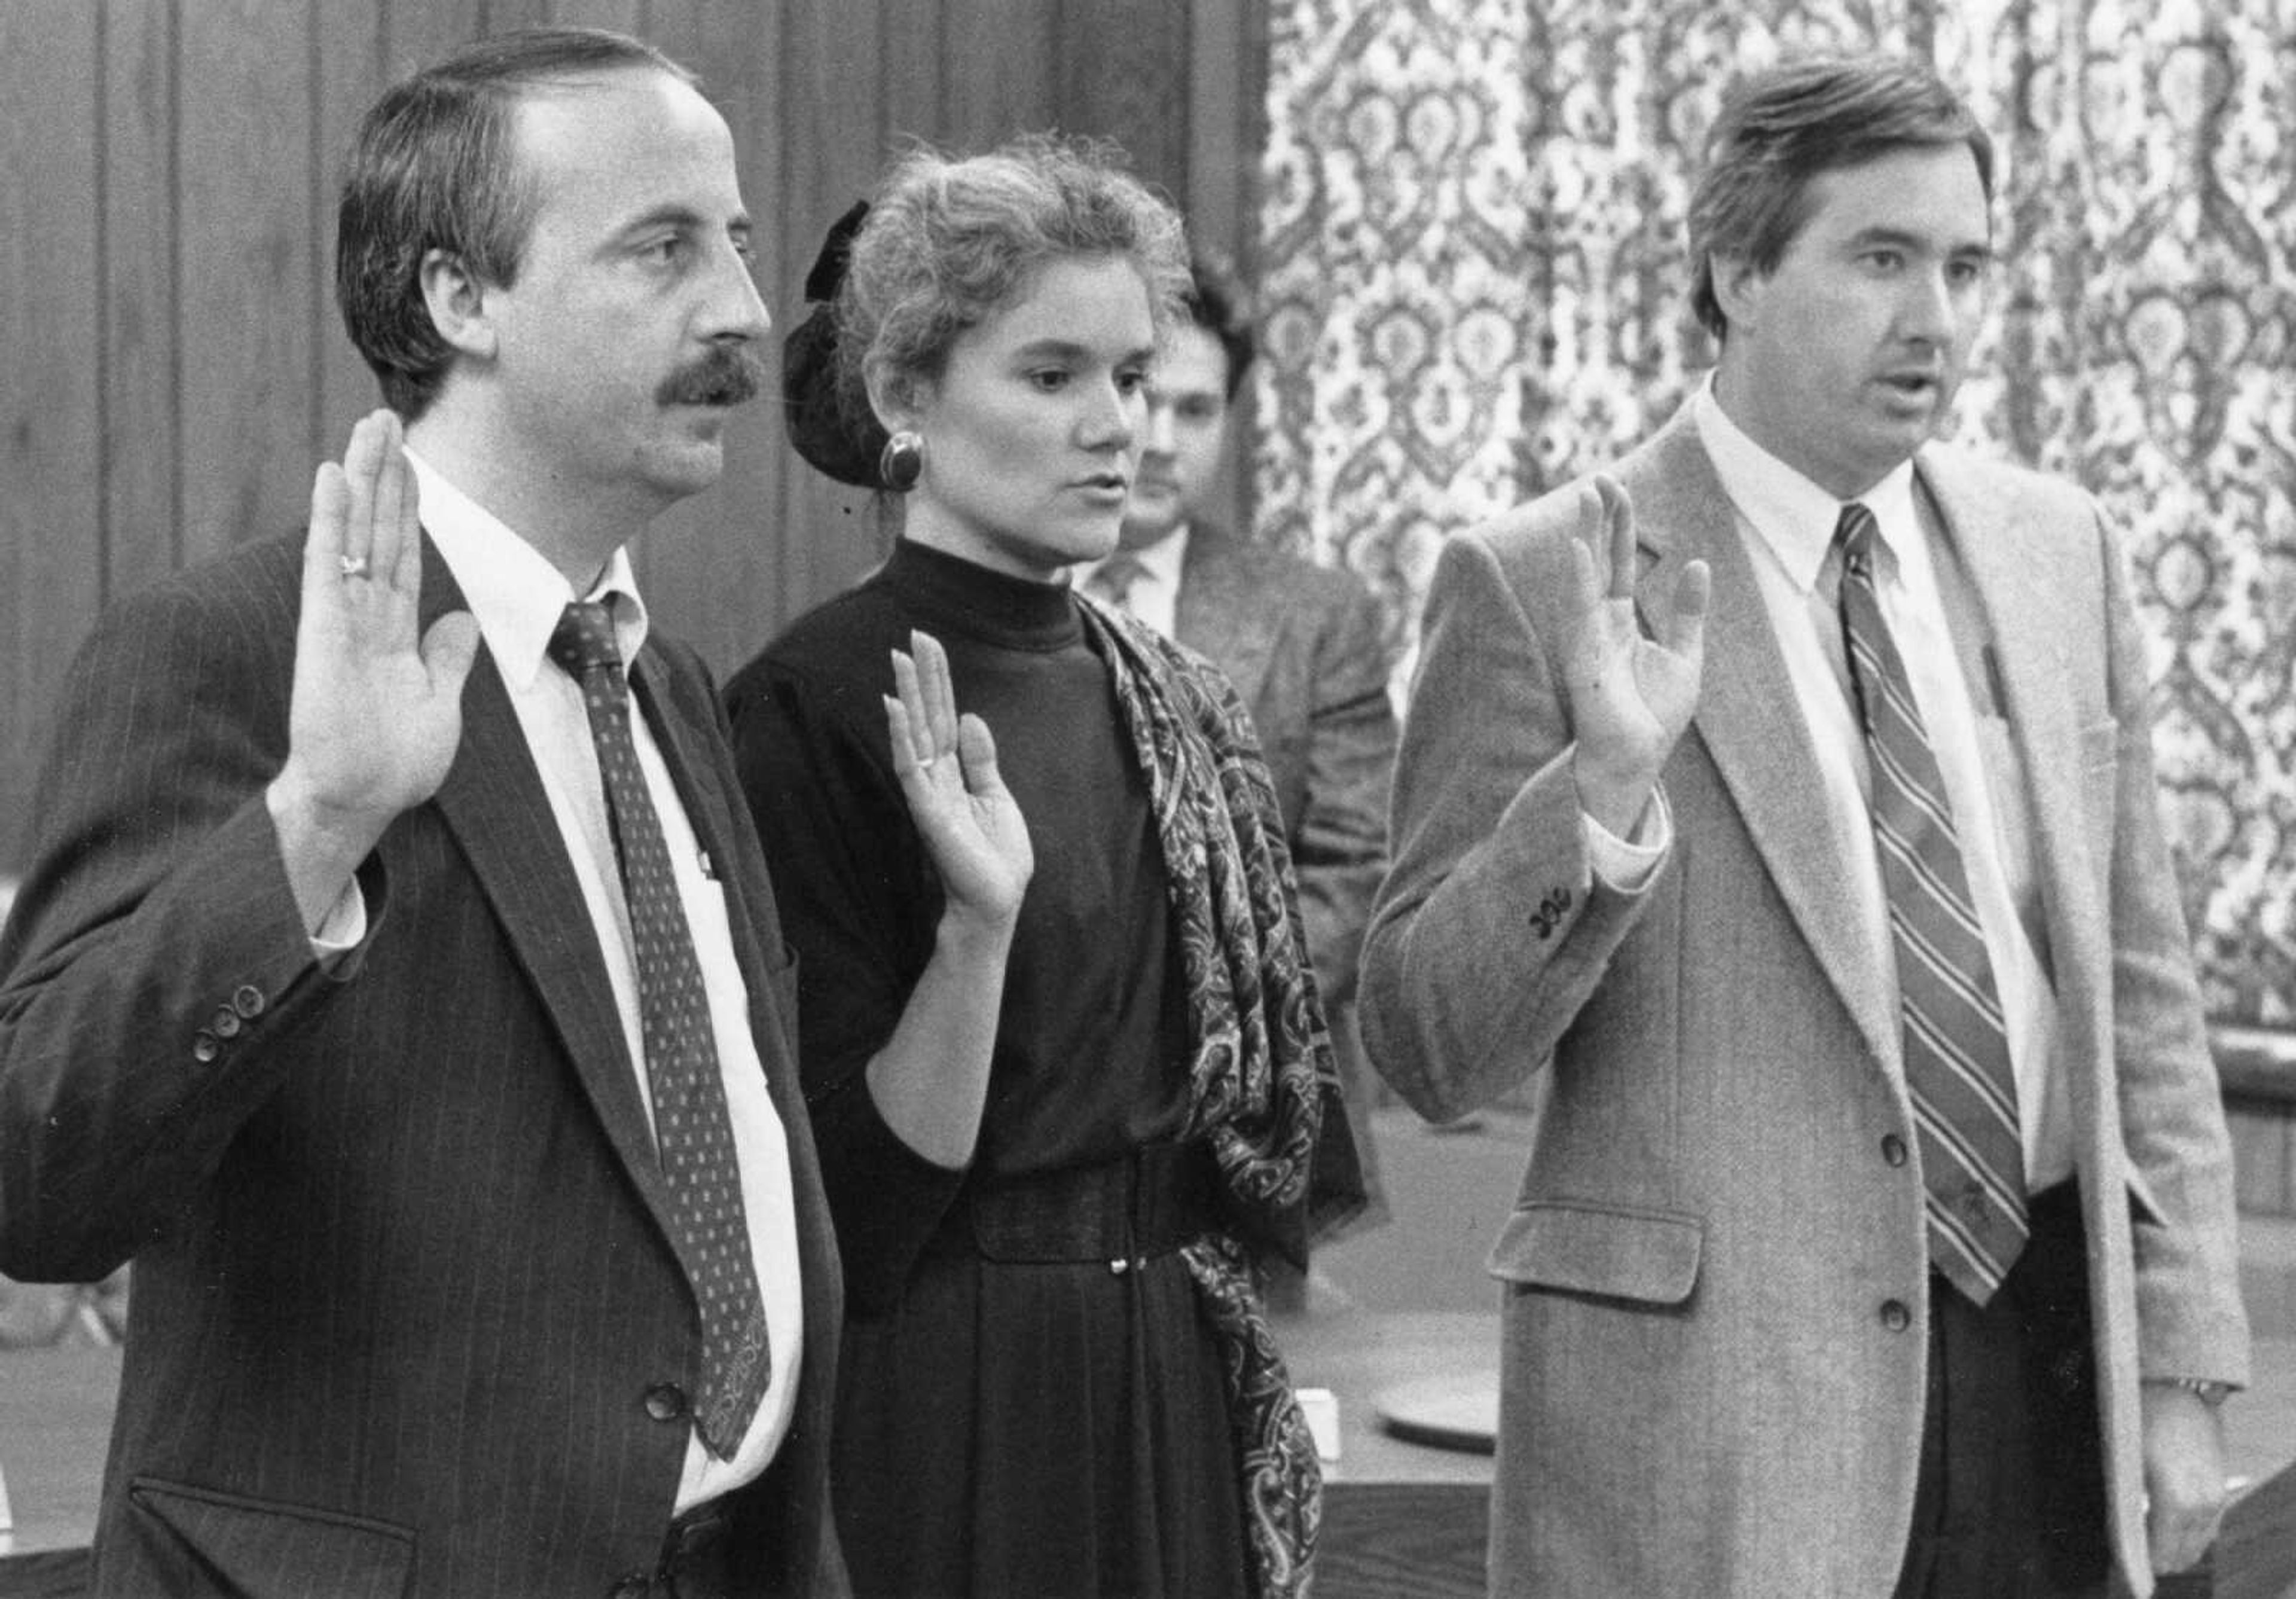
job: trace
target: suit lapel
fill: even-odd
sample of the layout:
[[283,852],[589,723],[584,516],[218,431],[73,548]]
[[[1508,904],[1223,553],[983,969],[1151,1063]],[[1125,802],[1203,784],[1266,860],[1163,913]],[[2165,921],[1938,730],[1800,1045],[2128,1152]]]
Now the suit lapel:
[[2099,580],[2095,532],[2073,546],[2063,542],[2061,511],[2024,504],[1997,480],[1952,469],[1950,454],[1924,451],[1920,472],[1963,564],[2000,663],[2000,706],[2029,786],[2033,863],[2050,939],[2046,960],[2058,1026],[2056,1054],[2067,1095],[2096,1299],[2114,1530],[2124,1563],[2141,1570],[2143,1517],[2135,1298],[2130,1263],[2130,1203],[2159,1212],[2127,1150],[2115,1097],[2112,895],[2100,886],[2092,846],[2084,793],[2087,721],[2110,714],[2109,704],[2087,701],[2079,686],[2094,673],[2103,619],[2090,610]]
[[1902,1070],[1898,1022],[1882,977],[1882,952],[1872,950],[1866,931],[1844,890],[1849,863],[1866,842],[1845,837],[1814,777],[1817,758],[1730,504],[1685,408],[1621,469],[1649,566],[1638,586],[1647,630],[1651,596],[1669,596],[1683,564],[1701,556],[1710,563],[1713,582],[1702,691],[1693,726],[1740,815],[1744,829],[1811,951],[1880,1059],[1894,1073]]
[[[559,1034],[565,1054],[621,1161],[667,1236],[668,1208],[657,1175],[655,1153],[610,981],[587,909],[521,728],[490,652],[481,648],[463,693],[463,731],[456,757],[434,801],[460,845],[474,875]],[[464,602],[443,560],[426,539],[422,626]]]
[[806,1114],[792,1059],[785,1060],[787,1070],[776,1070],[782,1040],[796,1036],[792,1019],[781,1016],[781,996],[768,979],[776,963],[770,962],[760,929],[778,922],[769,906],[770,889],[751,876],[734,813],[732,779],[717,755],[717,730],[684,714],[672,685],[673,666],[651,642],[640,653],[631,673],[634,693],[655,735],[697,840],[707,853],[726,900],[729,930],[747,994],[752,1036],[776,1111],[786,1125]]
[[1999,661],[1999,707],[2025,777],[2030,816],[2008,819],[2025,827],[2033,841],[2033,864],[2049,932],[2047,963],[2061,985],[2070,974],[2100,969],[2083,940],[2095,928],[2094,918],[2075,914],[2073,887],[2087,880],[2081,828],[2065,824],[2082,816],[2079,728],[2067,685],[2074,680],[2067,628],[2021,624],[2019,619],[2061,615],[2067,593],[2078,592],[2079,576],[2056,570],[2045,540],[2021,537],[1998,506],[1956,475],[1941,471],[1933,452],[1924,452],[1917,469],[1969,583],[1982,631]]
[[726,800],[715,783],[703,783],[698,775],[712,768],[707,730],[694,726],[683,714],[668,685],[671,667],[655,645],[649,642],[633,664],[630,676],[634,695],[656,739],[694,832],[721,882],[726,881],[733,858],[728,833],[731,820],[725,813]]
[[[796,1057],[796,1017],[783,1013],[784,991],[772,978],[782,964],[777,918],[761,852],[737,812],[738,781],[722,753],[714,721],[683,710],[672,659],[650,643],[633,665],[632,686],[660,745],[701,846],[709,852],[726,902],[727,922],[739,970],[747,988],[751,1033],[766,1086],[781,1127],[790,1168],[805,1300],[805,1339],[816,1349],[831,1346],[836,1338],[841,1299],[832,1224],[818,1200],[820,1180]],[[828,1390],[818,1383],[823,1363],[807,1362],[805,1380],[813,1385],[815,1412],[824,1418]],[[691,677],[685,686],[707,704],[707,685]]]
[[1218,639],[1218,660],[1246,705],[1255,707],[1279,627],[1284,600],[1278,594],[1256,591],[1239,550],[1226,531],[1208,525],[1192,529],[1183,566],[1176,616],[1176,631],[1181,642],[1203,652],[1197,640]]

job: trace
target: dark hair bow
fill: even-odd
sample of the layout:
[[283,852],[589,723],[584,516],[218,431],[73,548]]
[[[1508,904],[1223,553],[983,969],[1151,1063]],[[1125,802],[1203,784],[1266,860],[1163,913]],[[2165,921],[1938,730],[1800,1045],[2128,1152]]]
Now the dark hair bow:
[[866,199],[856,201],[830,228],[804,283],[804,296],[808,301],[833,302],[845,275],[854,240],[871,208]]
[[785,431],[800,456],[832,480],[862,488],[882,488],[877,465],[887,435],[873,416],[852,417],[840,397],[838,379],[838,331],[834,302],[847,270],[854,241],[871,209],[867,200],[857,201],[831,227],[805,281],[804,294],[812,308],[784,339],[783,370]]

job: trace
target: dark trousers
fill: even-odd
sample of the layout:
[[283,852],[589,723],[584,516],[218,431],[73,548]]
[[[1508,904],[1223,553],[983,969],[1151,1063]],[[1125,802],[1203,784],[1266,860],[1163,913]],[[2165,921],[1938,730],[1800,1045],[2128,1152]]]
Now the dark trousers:
[[2033,1197],[2029,1242],[2002,1287],[1980,1309],[1932,1273],[1927,1403],[1916,1501],[1897,1599],[2081,1599],[2106,1593],[2111,1561],[2084,1236],[2077,1186],[2070,1181]]

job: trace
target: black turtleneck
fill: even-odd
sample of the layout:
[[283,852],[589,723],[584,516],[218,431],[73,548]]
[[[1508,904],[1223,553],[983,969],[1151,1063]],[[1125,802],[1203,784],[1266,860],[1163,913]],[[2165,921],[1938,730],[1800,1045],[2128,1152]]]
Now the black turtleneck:
[[1167,882],[1142,775],[1124,733],[1106,666],[1087,643],[1068,587],[1013,578],[904,540],[875,577],[801,619],[729,683],[727,701],[741,774],[770,865],[785,936],[800,959],[800,1062],[851,1287],[864,1301],[897,1283],[956,1190],[959,1176],[929,1166],[884,1128],[858,1073],[889,1037],[931,952],[942,896],[890,767],[882,696],[893,687],[889,655],[915,628],[934,634],[947,649],[959,710],[980,714],[996,737],[1000,767],[1029,825],[1037,864],[1013,943],[975,1171],[1001,1177],[1095,1161],[1177,1136],[1185,1113],[1185,1013],[1167,931]]

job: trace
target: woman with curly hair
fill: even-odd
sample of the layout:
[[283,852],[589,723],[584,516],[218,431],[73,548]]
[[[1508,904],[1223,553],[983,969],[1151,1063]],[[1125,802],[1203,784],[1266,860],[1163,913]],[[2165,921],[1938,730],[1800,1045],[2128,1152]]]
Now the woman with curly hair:
[[1033,138],[968,160],[912,152],[833,233],[808,290],[824,303],[791,338],[785,376],[792,441],[831,475],[900,496],[902,535],[879,572],[796,623],[729,685],[734,737],[800,971],[801,1058],[849,1292],[832,1488],[857,1592],[883,1595],[1283,1595],[1301,1592],[1320,1502],[1314,1452],[1262,1315],[1251,1259],[1289,1254],[1361,1198],[1270,783],[1240,704],[1213,668],[1071,591],[1068,569],[1113,548],[1136,462],[1157,341],[1187,280],[1179,219],[1097,149]]

